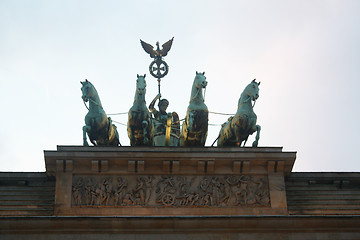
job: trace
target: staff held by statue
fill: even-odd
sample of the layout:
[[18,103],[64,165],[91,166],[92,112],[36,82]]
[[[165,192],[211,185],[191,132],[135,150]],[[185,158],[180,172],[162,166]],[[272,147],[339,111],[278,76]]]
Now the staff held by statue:
[[[161,79],[168,74],[169,68],[166,62],[161,58],[165,57],[171,48],[174,37],[168,41],[162,45],[162,49],[160,49],[159,41],[155,44],[157,45],[156,51],[153,46],[141,40],[140,41],[143,48],[154,60],[150,63],[149,68],[150,73],[153,77],[157,78],[158,84],[158,94],[149,105],[149,110],[153,113],[154,117],[158,122],[155,128],[156,134],[158,134],[161,139],[165,136],[165,143],[160,143],[162,140],[159,140],[160,145],[170,146],[170,139],[172,123],[172,117],[178,121],[178,117],[176,112],[172,113],[167,113],[166,110],[169,104],[169,101],[165,99],[161,99],[161,94],[160,85]],[[159,100],[158,107],[159,107],[159,111],[155,109],[154,105],[157,100]],[[154,145],[157,145],[156,140]]]

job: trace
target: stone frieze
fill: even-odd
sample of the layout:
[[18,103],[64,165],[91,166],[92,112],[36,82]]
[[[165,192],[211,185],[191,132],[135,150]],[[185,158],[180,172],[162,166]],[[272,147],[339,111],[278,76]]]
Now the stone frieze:
[[267,176],[239,175],[208,175],[204,176],[178,175],[149,175],[127,176],[113,175],[109,176],[105,175],[101,176],[97,175],[74,175],[72,186],[72,207],[270,207],[270,201],[268,181]]

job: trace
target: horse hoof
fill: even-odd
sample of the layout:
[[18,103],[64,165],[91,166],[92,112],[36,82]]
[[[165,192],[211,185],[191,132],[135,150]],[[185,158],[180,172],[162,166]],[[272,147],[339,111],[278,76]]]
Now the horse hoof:
[[85,143],[84,141],[83,146],[89,146],[89,145],[86,141]]
[[252,147],[258,147],[258,141],[254,141],[252,145]]

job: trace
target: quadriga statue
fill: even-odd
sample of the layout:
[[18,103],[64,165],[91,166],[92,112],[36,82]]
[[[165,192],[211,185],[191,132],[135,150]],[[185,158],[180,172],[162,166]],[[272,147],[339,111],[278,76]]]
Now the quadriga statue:
[[182,126],[180,141],[180,146],[204,146],[207,137],[208,127],[208,109],[204,102],[204,97],[202,91],[207,85],[206,77],[204,76],[205,72],[201,73],[196,72],[196,75],[193,83],[189,105],[187,109],[186,117],[184,122]]
[[146,82],[145,80],[146,74],[143,75],[145,76],[137,75],[135,96],[133,105],[130,109],[128,113],[128,117],[127,130],[130,141],[131,146],[153,146],[153,125],[151,119],[151,115],[146,105],[145,99],[146,89]]
[[228,121],[222,125],[219,135],[217,145],[218,147],[227,146],[240,146],[244,140],[244,147],[249,136],[255,132],[257,132],[255,139],[252,146],[257,148],[260,135],[260,131],[261,129],[260,125],[256,125],[257,119],[257,115],[254,113],[253,108],[252,101],[256,101],[259,96],[259,89],[260,81],[258,84],[254,79],[245,89],[242,93],[238,102],[238,107],[236,115],[234,117],[230,117]]
[[82,90],[82,98],[84,102],[89,102],[88,112],[85,118],[85,124],[86,124],[83,128],[83,146],[89,146],[86,138],[86,134],[87,134],[91,143],[95,146],[117,146],[120,144],[119,137],[116,126],[112,122],[110,117],[108,118],[103,108],[98,94],[94,86],[86,79],[84,82],[79,81],[82,85],[81,92]]

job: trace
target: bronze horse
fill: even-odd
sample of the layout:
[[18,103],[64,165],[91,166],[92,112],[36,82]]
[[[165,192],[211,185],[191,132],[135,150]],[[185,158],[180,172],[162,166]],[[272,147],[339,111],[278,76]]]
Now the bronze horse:
[[85,124],[86,124],[83,128],[83,146],[89,146],[89,145],[86,139],[86,132],[89,138],[89,139],[94,146],[117,146],[120,144],[119,137],[116,126],[112,122],[110,117],[108,118],[103,108],[98,94],[94,86],[86,79],[84,82],[79,81],[82,85],[81,92],[82,90],[82,98],[84,103],[89,101],[89,106],[87,115],[85,117]]
[[234,117],[230,117],[228,121],[222,125],[217,142],[217,147],[228,146],[240,146],[244,140],[243,146],[245,146],[248,136],[252,134],[256,131],[257,133],[254,141],[252,145],[253,147],[257,147],[261,129],[260,125],[256,125],[257,119],[257,115],[254,113],[253,108],[252,101],[256,101],[259,96],[259,89],[260,81],[258,84],[254,79],[245,89],[242,93],[238,102],[238,109],[236,114]]
[[204,146],[207,137],[208,127],[208,109],[204,102],[204,97],[202,91],[207,85],[206,77],[203,75],[206,73],[200,73],[196,72],[196,75],[192,87],[190,100],[185,120],[183,124],[180,139],[180,146]]
[[153,146],[153,125],[151,119],[151,115],[146,105],[145,99],[146,89],[146,82],[145,80],[146,74],[143,76],[137,75],[135,96],[133,105],[130,109],[128,113],[128,117],[127,130],[130,141],[131,146]]

